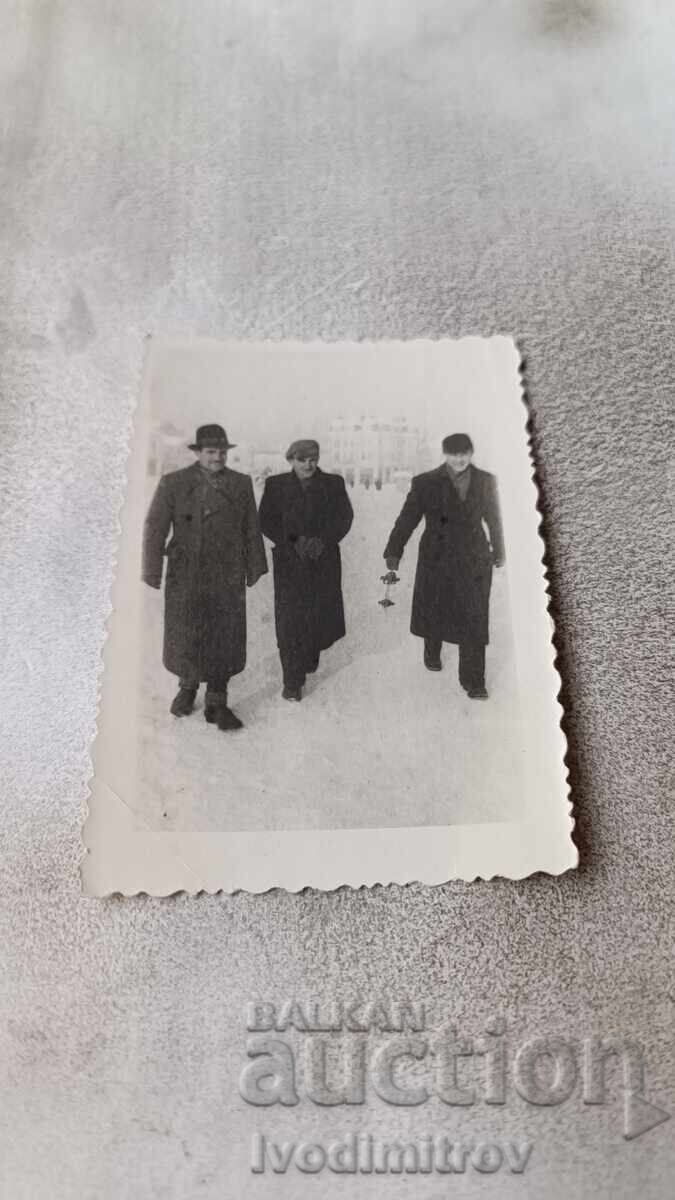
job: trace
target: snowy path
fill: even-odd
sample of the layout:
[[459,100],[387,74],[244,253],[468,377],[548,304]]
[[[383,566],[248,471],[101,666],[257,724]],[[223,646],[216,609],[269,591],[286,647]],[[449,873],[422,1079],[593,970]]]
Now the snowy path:
[[145,653],[140,711],[139,818],[152,828],[201,831],[440,824],[515,819],[519,814],[518,795],[525,746],[509,640],[508,586],[505,572],[494,573],[488,669],[489,702],[470,702],[456,681],[457,648],[444,646],[444,671],[430,674],[421,663],[422,642],[408,633],[416,548],[411,542],[401,567],[402,581],[394,591],[396,606],[386,611],[376,604],[381,595],[382,547],[404,497],[393,489],[351,492],[356,514],[353,530],[343,544],[343,577],[348,636],[324,654],[318,674],[309,680],[301,704],[283,702],[274,631],[272,573],[248,593],[248,667],[231,683],[231,703],[246,724],[237,734],[225,734],[204,722],[201,705],[190,718],[175,720],[167,711],[177,683],[161,666],[162,597],[147,590],[144,597]]

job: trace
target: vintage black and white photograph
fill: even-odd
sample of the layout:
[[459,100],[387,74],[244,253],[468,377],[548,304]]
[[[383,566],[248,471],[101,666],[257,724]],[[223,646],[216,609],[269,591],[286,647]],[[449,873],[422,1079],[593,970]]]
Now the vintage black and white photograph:
[[[247,886],[249,857],[257,887],[262,863],[266,886],[314,883],[366,882],[357,866],[424,879],[427,848],[431,875],[509,873],[512,850],[534,869],[552,869],[546,839],[562,865],[573,861],[553,651],[517,352],[509,338],[454,342],[331,344],[151,342],[130,454],[129,493],[123,513],[119,565],[105,666],[92,812],[94,827],[101,805],[124,805],[128,835],[155,847],[181,840],[200,854],[224,846],[237,860],[237,886]],[[343,880],[332,875],[344,855],[351,874]]]

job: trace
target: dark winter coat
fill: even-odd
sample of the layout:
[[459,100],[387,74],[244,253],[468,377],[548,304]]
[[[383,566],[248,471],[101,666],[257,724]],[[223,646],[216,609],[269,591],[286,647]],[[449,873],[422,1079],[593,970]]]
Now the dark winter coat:
[[[274,542],[273,558],[277,641],[281,649],[300,644],[314,651],[324,650],[346,634],[341,582],[341,559],[339,543],[352,526],[353,512],[342,477],[317,470],[305,490],[293,470],[267,479],[260,507],[260,523],[264,535]],[[298,557],[295,544],[301,536],[322,538],[324,551],[316,560]]]
[[[504,550],[495,476],[469,464],[470,480],[465,500],[460,499],[445,464],[436,469],[413,478],[410,491],[392,531],[384,553],[385,558],[401,559],[406,544],[421,519],[425,517],[425,528],[420,540],[412,608],[411,631],[415,635],[454,643],[465,642],[488,644],[489,599],[493,561],[503,561]],[[483,523],[487,526],[489,541]]]
[[145,522],[143,554],[143,580],[152,586],[160,587],[164,554],[168,558],[165,591],[164,666],[176,676],[198,680],[218,680],[242,672],[246,659],[246,615],[245,586],[252,586],[267,569],[263,539],[260,532],[252,483],[249,476],[224,468],[213,485],[199,464],[167,474],[160,480]]

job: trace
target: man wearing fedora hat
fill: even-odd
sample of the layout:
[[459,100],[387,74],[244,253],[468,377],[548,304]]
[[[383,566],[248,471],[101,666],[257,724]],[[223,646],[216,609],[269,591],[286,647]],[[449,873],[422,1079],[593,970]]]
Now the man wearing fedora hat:
[[201,425],[191,446],[198,459],[193,465],[161,477],[147,516],[144,530],[142,579],[151,587],[161,588],[163,559],[167,557],[163,662],[168,671],[179,677],[179,689],[170,709],[179,718],[192,712],[200,683],[206,682],[205,719],[223,730],[239,729],[243,724],[228,706],[228,680],[243,670],[246,662],[246,586],[252,587],[268,569],[251,479],[226,467],[227,453],[233,446],[220,424]]

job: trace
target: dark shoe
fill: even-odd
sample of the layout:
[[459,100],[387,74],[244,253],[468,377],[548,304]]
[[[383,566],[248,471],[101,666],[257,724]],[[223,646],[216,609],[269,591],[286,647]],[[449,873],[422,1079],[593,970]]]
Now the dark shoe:
[[442,670],[442,663],[440,655],[436,655],[429,653],[425,648],[424,655],[424,665],[428,670],[437,672]]
[[180,688],[171,705],[170,710],[171,714],[177,717],[181,717],[189,715],[193,710],[197,692],[197,688],[192,688],[180,687]]
[[205,719],[207,723],[214,724],[218,722],[218,706],[214,704],[205,703],[204,713]]
[[225,705],[219,706],[216,710],[215,717],[219,730],[226,731],[233,731],[243,728],[243,723],[230,708]]
[[484,700],[489,699],[487,689],[483,686],[478,687],[466,688],[469,699],[473,699]]
[[284,686],[282,693],[282,697],[286,700],[293,701],[301,701],[302,697],[302,693],[301,688],[292,688]]

